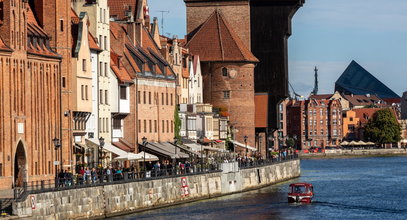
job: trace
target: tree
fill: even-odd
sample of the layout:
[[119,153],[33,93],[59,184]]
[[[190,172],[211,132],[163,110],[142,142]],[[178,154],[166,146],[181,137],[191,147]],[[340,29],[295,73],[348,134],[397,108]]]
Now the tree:
[[401,128],[395,116],[390,109],[386,108],[387,109],[382,109],[374,113],[373,117],[369,119],[369,120],[365,127],[364,135],[367,140],[382,144],[391,143],[398,143],[401,139]]
[[176,137],[178,141],[178,143],[181,143],[181,137],[180,133],[181,125],[181,120],[179,116],[178,106],[176,104],[174,112],[174,137]]
[[289,138],[286,139],[286,145],[291,148],[293,148],[295,146],[295,142],[294,138],[289,137]]

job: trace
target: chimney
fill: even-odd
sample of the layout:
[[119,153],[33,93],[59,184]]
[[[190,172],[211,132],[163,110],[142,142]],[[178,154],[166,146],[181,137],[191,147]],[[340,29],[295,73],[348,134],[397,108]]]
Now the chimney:
[[133,45],[137,45],[138,43],[141,47],[142,45],[142,34],[143,28],[141,23],[135,22],[130,22],[132,23],[128,23],[127,26],[128,34],[133,44]]

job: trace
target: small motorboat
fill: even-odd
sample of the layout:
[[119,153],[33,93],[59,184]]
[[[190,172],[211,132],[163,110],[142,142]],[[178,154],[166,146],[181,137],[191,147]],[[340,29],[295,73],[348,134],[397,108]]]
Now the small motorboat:
[[312,184],[306,183],[295,183],[289,185],[288,202],[291,203],[311,203],[314,195],[313,191],[313,187]]

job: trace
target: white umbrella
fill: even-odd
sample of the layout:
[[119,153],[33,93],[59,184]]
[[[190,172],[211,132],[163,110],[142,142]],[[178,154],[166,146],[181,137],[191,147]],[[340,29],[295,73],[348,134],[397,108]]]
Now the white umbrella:
[[145,161],[158,161],[159,159],[158,157],[152,154],[144,152],[145,151],[143,151],[139,152],[138,154],[135,154],[139,156],[140,157],[136,160],[140,161],[144,161],[144,154],[145,156]]
[[349,142],[345,141],[344,141],[340,144],[343,146],[349,145]]
[[139,160],[141,157],[137,154],[132,153],[129,153],[122,155],[118,157],[114,158],[114,160],[123,161]]

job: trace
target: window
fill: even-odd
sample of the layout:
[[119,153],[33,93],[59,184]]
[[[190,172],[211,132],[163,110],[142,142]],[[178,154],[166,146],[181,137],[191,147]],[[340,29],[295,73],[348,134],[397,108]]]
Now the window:
[[144,91],[143,94],[143,103],[146,104],[146,91]]
[[105,104],[108,105],[109,104],[108,97],[108,90],[105,90]]
[[168,105],[169,104],[168,99],[168,93],[166,93],[166,105]]
[[81,99],[84,100],[84,85],[81,85]]
[[106,51],[108,49],[107,42],[107,36],[104,36],[104,47]]
[[175,132],[174,131],[174,124],[172,120],[171,121],[171,133]]
[[138,133],[141,133],[141,120],[138,120]]
[[99,62],[99,66],[100,76],[103,76],[103,62]]
[[149,104],[152,104],[151,99],[151,93],[150,91],[148,96],[149,102]]
[[141,102],[141,92],[139,91],[137,92],[137,96],[138,104],[142,103]]
[[350,117],[350,121],[353,121],[353,117]]
[[106,132],[109,132],[109,118],[104,119],[106,120],[106,124],[105,122],[106,128]]
[[66,86],[66,78],[64,77],[62,77],[62,87],[65,88]]
[[108,77],[108,66],[106,61],[104,64],[104,72],[106,77]]
[[64,30],[64,20],[62,19],[60,19],[60,31],[63,32]]
[[0,176],[3,176],[3,165],[4,164],[0,163]]
[[121,129],[121,119],[113,119],[113,129]]
[[227,77],[228,75],[228,69],[225,67],[223,67],[222,70],[222,76],[223,76]]
[[103,20],[103,13],[102,15],[103,10],[104,9],[100,8],[100,22],[104,21]]
[[165,126],[164,121],[163,119],[162,122],[162,130],[163,134],[165,131],[165,127],[163,126]]
[[106,9],[104,9],[103,12],[103,22],[106,23]]
[[38,162],[35,162],[35,175],[38,175]]
[[120,86],[120,99],[125,100],[127,100],[127,87],[125,86]]
[[167,132],[168,134],[169,132],[169,122],[170,121],[166,120],[166,123],[167,127],[166,125],[167,129],[166,128]]
[[147,123],[145,119],[144,121],[144,133],[148,132],[147,131]]
[[162,105],[164,105],[164,93],[161,94],[162,98]]
[[229,99],[230,97],[230,91],[223,91],[223,95],[224,99]]
[[101,118],[98,118],[98,131],[101,132]]
[[85,85],[85,99],[88,100],[89,100],[88,97],[88,85]]
[[[48,174],[52,173],[51,172],[51,161],[48,161]],[[1,176],[1,175],[0,174],[0,176]]]
[[103,104],[103,91],[101,88],[99,91],[99,100],[100,102],[98,103]]
[[83,71],[86,71],[86,59],[83,59],[82,62],[82,67]]
[[157,133],[157,120],[154,120],[154,132]]
[[170,97],[171,107],[173,104],[173,94],[171,93]]
[[152,120],[149,120],[149,132],[152,133]]
[[99,45],[102,50],[103,50],[102,45],[102,35],[99,35]]

